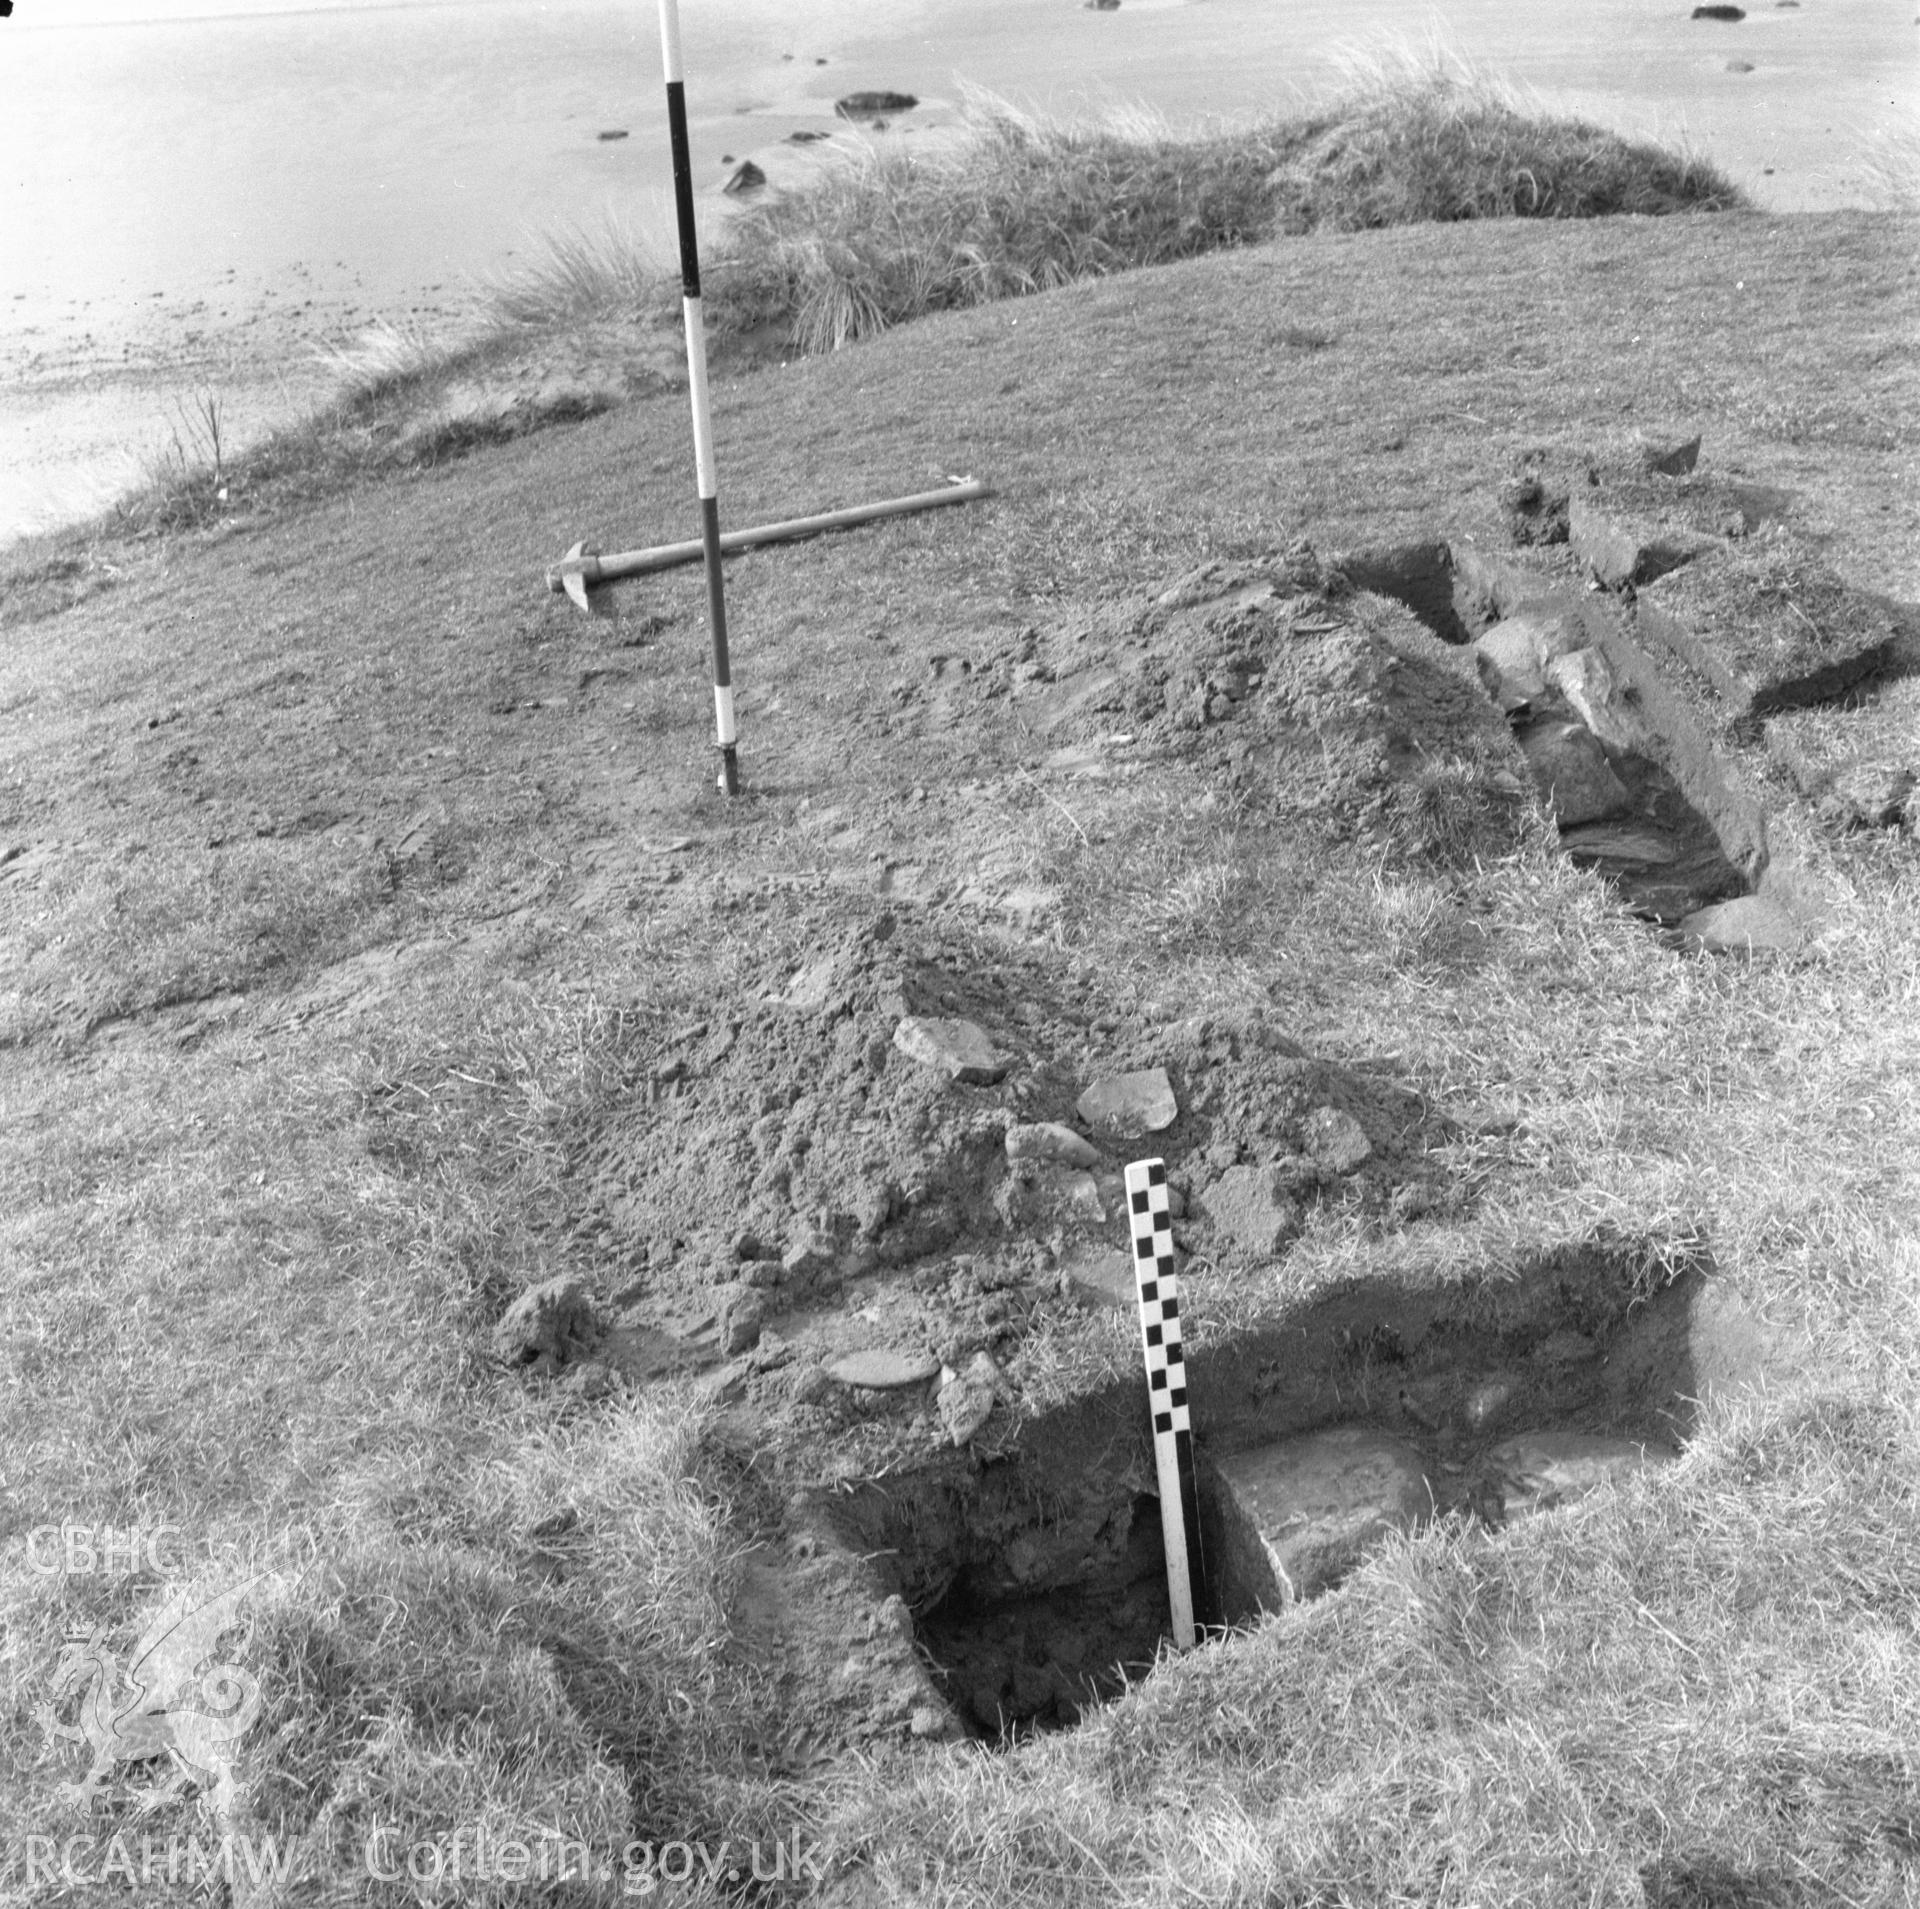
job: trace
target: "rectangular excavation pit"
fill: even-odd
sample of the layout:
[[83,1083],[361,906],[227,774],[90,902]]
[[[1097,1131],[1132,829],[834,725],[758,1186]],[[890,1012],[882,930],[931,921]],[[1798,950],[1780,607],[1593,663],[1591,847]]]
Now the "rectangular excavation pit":
[[[1704,1386],[1707,1268],[1698,1259],[1674,1266],[1645,1244],[1601,1239],[1539,1253],[1513,1271],[1428,1289],[1376,1279],[1343,1285],[1217,1347],[1200,1335],[1188,1362],[1210,1594],[1199,1615],[1214,1633],[1335,1585],[1385,1531],[1456,1513],[1495,1523],[1566,1500],[1641,1462],[1674,1454],[1689,1434]],[[1149,1670],[1169,1629],[1160,1520],[1143,1380],[1118,1382],[1030,1425],[1012,1452],[983,1466],[957,1451],[916,1469],[820,1496],[815,1508],[838,1542],[863,1555],[909,1612],[916,1642],[965,1730],[998,1743],[1069,1724]],[[1330,1503],[1304,1551],[1298,1543],[1302,1440],[1396,1460],[1401,1490],[1392,1517],[1369,1518],[1366,1502]]]

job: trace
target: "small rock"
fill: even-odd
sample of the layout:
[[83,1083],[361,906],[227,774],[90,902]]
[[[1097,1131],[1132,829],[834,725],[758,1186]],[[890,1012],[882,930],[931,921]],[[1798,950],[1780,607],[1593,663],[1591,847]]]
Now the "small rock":
[[765,186],[767,179],[763,169],[751,159],[741,163],[721,188],[725,194],[737,196],[755,191]]
[[1507,1516],[1543,1510],[1629,1476],[1651,1462],[1669,1462],[1672,1455],[1623,1438],[1566,1432],[1530,1433],[1501,1442],[1488,1455],[1489,1470],[1502,1493]]
[[938,1361],[923,1349],[911,1352],[887,1348],[871,1348],[848,1353],[830,1362],[825,1370],[835,1380],[848,1387],[879,1391],[902,1389],[924,1383],[937,1375],[941,1369]]
[[1718,903],[1684,917],[1679,927],[1689,946],[1708,952],[1750,954],[1761,952],[1794,953],[1804,945],[1805,935],[1792,914],[1758,896],[1749,895]]
[[1726,4],[1705,4],[1694,7],[1690,17],[1697,20],[1702,19],[1733,23],[1745,19],[1745,10],[1738,5]]
[[1560,826],[1567,827],[1618,815],[1631,806],[1631,796],[1614,772],[1598,739],[1580,723],[1540,721],[1530,724],[1516,735],[1540,794],[1552,809]]
[[720,1288],[719,1330],[722,1351],[731,1358],[751,1350],[758,1343],[766,1313],[766,1302],[761,1292],[751,1286],[736,1285]]
[[949,1713],[929,1703],[914,1707],[909,1720],[909,1732],[916,1739],[926,1741],[941,1739],[956,1733]]
[[1329,1105],[1313,1109],[1304,1123],[1305,1140],[1315,1162],[1325,1173],[1344,1176],[1356,1170],[1371,1156],[1372,1146],[1364,1130],[1351,1114]]
[[1006,1135],[1005,1150],[1009,1160],[1043,1160],[1085,1169],[1094,1167],[1101,1158],[1098,1149],[1071,1128],[1059,1123],[1036,1123],[1013,1126]]
[[944,1369],[936,1403],[942,1426],[955,1447],[965,1447],[989,1419],[999,1390],[1000,1372],[989,1354],[976,1351],[964,1371],[956,1375],[951,1368]]
[[830,1235],[811,1229],[798,1235],[790,1242],[781,1258],[781,1274],[785,1281],[798,1285],[818,1280],[836,1269],[838,1257],[836,1246]]
[[1732,73],[1739,74],[1751,73],[1756,70],[1754,63],[1740,59],[1734,59],[1726,62],[1726,70]]
[[526,1290],[510,1307],[494,1327],[492,1343],[496,1356],[509,1365],[522,1366],[538,1362],[551,1373],[585,1352],[600,1335],[600,1320],[585,1287],[572,1276],[561,1276]]
[[1274,1166],[1241,1166],[1228,1169],[1200,1198],[1201,1215],[1245,1253],[1264,1258],[1276,1257],[1300,1227],[1299,1207],[1287,1191],[1283,1175]]
[[1165,1068],[1153,1068],[1097,1081],[1078,1099],[1077,1110],[1084,1123],[1113,1139],[1135,1139],[1167,1128],[1178,1118],[1178,1103]]
[[1703,438],[1697,434],[1690,439],[1677,443],[1661,443],[1643,439],[1641,445],[1641,460],[1643,468],[1650,474],[1679,476],[1691,473],[1696,468]]
[[1118,10],[1122,0],[1083,0],[1083,5],[1086,10],[1107,11]]
[[988,1036],[974,1022],[908,1017],[899,1022],[893,1035],[894,1046],[911,1058],[964,1084],[989,1085],[1002,1080],[1012,1064],[996,1052]]
[[1059,1274],[1066,1290],[1091,1309],[1129,1311],[1138,1304],[1137,1276],[1130,1256],[1120,1250],[1086,1249],[1066,1262]]
[[755,1233],[744,1231],[735,1235],[731,1247],[732,1256],[736,1262],[744,1263],[779,1258],[778,1253],[770,1252],[762,1240]]
[[629,135],[628,130],[624,129],[608,129],[599,131],[596,137],[603,142],[613,142],[626,139]]
[[856,120],[871,119],[884,115],[910,111],[920,103],[914,95],[880,89],[852,93],[836,101],[835,110],[840,117]]

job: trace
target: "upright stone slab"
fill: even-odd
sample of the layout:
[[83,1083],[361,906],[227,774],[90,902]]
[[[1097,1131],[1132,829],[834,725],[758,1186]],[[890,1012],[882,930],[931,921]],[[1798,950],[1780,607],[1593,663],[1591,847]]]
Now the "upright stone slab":
[[1342,1427],[1281,1441],[1214,1461],[1208,1492],[1210,1563],[1223,1619],[1233,1623],[1329,1589],[1357,1565],[1369,1549],[1393,1532],[1412,1529],[1432,1515],[1434,1501],[1420,1454],[1404,1440],[1362,1427]]

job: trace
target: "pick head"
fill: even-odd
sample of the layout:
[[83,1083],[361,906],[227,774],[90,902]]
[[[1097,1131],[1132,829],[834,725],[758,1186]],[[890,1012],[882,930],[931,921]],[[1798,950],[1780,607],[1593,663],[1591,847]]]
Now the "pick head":
[[566,552],[567,567],[562,570],[562,586],[569,597],[584,613],[591,610],[586,583],[580,561],[590,553],[584,541],[579,541]]

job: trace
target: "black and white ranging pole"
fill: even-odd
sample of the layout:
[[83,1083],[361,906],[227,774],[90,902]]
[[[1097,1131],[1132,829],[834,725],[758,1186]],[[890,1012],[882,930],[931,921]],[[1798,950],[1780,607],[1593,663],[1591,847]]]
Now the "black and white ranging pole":
[[716,473],[710,412],[699,269],[677,0],[658,0],[681,263],[684,321],[710,618],[717,741],[721,759],[719,785],[729,797],[738,792],[736,738],[726,620]]
[[1125,1173],[1159,1491],[1173,1638],[1182,1649],[1196,1642],[1195,1614],[1207,1597],[1171,1222],[1170,1197],[1164,1160],[1155,1158],[1128,1164]]

